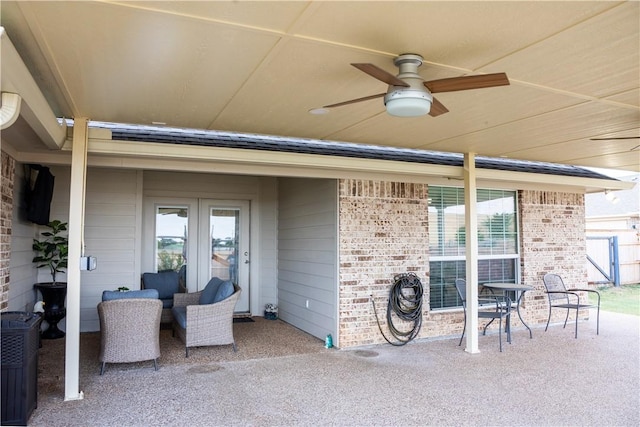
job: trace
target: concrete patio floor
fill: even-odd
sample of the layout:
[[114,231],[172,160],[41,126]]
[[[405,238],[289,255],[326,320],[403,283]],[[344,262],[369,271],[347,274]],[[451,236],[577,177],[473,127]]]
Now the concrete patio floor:
[[[403,347],[383,345],[347,350],[325,349],[322,341],[304,334],[292,340],[304,340],[304,349],[293,355],[276,354],[228,361],[189,358],[183,363],[162,363],[157,373],[149,364],[137,366],[114,365],[99,377],[95,354],[82,354],[81,383],[84,400],[64,402],[62,389],[46,387],[39,393],[39,405],[31,417],[29,426],[242,426],[318,425],[356,426],[443,425],[579,425],[640,426],[640,317],[601,312],[600,336],[595,334],[595,313],[588,322],[580,322],[578,339],[573,339],[573,328],[553,324],[548,332],[539,327],[533,329],[533,340],[522,330],[514,330],[512,345],[507,344],[503,353],[498,352],[497,335],[480,337],[480,354],[470,355],[458,346],[458,338],[415,341]],[[64,382],[53,369],[39,376],[54,375],[57,382]],[[258,323],[238,324],[247,330]],[[221,348],[222,352],[232,353],[230,348]],[[278,322],[285,330],[291,326]],[[209,352],[202,348],[201,357]]]

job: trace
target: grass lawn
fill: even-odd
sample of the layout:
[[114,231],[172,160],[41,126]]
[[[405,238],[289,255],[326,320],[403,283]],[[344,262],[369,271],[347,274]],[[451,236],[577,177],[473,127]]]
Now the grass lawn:
[[607,311],[640,316],[640,284],[633,285],[623,285],[619,287],[605,287],[597,289],[601,295],[601,309]]

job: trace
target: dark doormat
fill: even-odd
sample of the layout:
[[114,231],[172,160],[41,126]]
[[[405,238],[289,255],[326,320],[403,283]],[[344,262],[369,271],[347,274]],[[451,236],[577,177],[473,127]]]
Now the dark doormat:
[[233,319],[233,323],[247,323],[254,322],[254,320],[250,317],[238,317]]

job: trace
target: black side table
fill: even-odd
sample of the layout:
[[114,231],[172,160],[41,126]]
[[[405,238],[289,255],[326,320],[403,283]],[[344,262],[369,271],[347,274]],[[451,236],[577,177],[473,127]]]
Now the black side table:
[[33,287],[41,292],[44,303],[44,320],[49,324],[48,328],[40,334],[43,339],[57,339],[65,336],[65,332],[60,330],[57,325],[59,321],[63,319],[66,315],[65,301],[67,290],[67,283],[55,283],[50,282],[46,283],[37,283]]

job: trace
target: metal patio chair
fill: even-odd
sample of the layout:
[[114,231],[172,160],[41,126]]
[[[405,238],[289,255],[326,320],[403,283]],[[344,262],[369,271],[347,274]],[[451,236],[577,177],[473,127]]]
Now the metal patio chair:
[[[478,298],[478,302],[480,306],[478,312],[478,318],[489,319],[491,320],[484,326],[483,335],[486,335],[486,329],[495,319],[499,319],[499,336],[500,352],[502,352],[502,322],[505,318],[505,322],[507,337],[507,342],[511,343],[511,334],[509,321],[511,313],[511,301],[509,297],[504,295],[490,295],[483,295]],[[455,279],[455,286],[459,296],[462,301],[464,317],[464,323],[462,335],[459,342],[460,347],[466,331],[466,310],[467,306],[466,293],[466,279]]]
[[[599,335],[599,324],[600,296],[599,292],[595,290],[579,288],[573,288],[567,289],[564,284],[562,278],[556,274],[548,273],[544,275],[543,280],[549,300],[549,314],[545,331],[547,331],[550,321],[552,309],[555,308],[566,309],[566,315],[563,328],[565,328],[569,317],[570,310],[575,310],[576,314],[575,325],[575,337],[577,340],[579,311],[581,309],[597,308],[597,335]],[[598,299],[597,304],[591,304],[586,300],[581,298],[580,292],[594,293]]]

